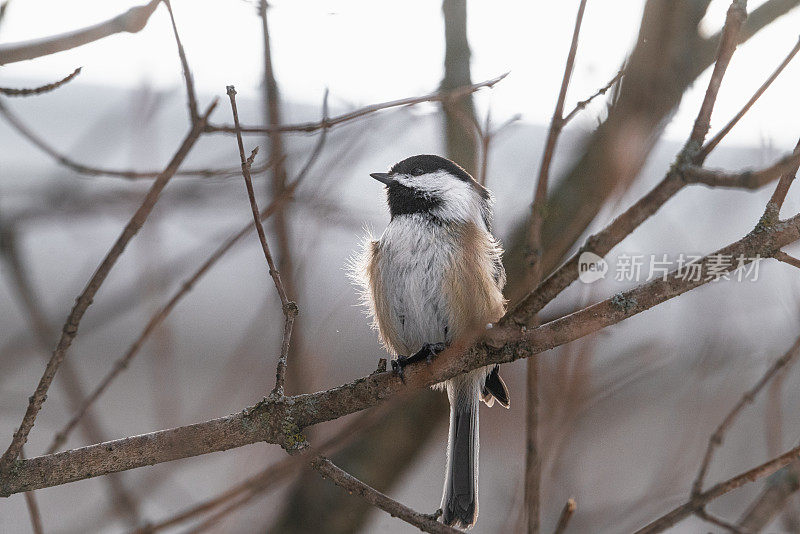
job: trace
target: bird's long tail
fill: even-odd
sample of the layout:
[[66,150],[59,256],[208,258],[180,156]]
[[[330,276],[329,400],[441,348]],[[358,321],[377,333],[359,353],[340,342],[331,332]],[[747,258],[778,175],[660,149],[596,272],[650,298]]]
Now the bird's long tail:
[[486,372],[477,371],[448,381],[446,387],[450,403],[450,419],[447,464],[442,501],[442,520],[445,524],[462,528],[468,528],[475,524],[478,514],[478,465],[479,443],[479,409],[480,389],[486,377]]

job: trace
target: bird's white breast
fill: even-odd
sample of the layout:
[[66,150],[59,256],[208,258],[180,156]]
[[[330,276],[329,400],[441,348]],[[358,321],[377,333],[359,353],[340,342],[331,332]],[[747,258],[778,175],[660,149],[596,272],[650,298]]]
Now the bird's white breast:
[[452,332],[448,332],[448,303],[443,292],[444,278],[452,267],[456,254],[454,237],[443,226],[431,222],[422,215],[410,215],[396,218],[389,224],[379,241],[378,271],[392,325],[400,346],[390,347],[402,355],[414,354],[425,343],[450,342]]

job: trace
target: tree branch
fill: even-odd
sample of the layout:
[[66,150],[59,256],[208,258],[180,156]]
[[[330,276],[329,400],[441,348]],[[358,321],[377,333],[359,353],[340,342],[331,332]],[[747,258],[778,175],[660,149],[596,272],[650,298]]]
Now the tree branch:
[[193,79],[186,55],[177,28],[170,0],[163,0],[168,11],[174,36],[178,50],[180,60],[187,94],[187,102],[191,124],[196,123],[199,119],[199,113],[195,89]]
[[392,499],[357,479],[335,465],[329,459],[319,456],[312,461],[312,466],[324,477],[330,478],[334,483],[350,493],[355,493],[371,504],[383,510],[393,516],[401,519],[425,532],[436,534],[457,534],[461,531],[437,521],[434,516],[419,513]]
[[695,497],[702,493],[703,484],[716,448],[722,445],[725,434],[738,416],[745,407],[753,402],[755,397],[774,376],[780,370],[789,364],[800,353],[800,336],[794,344],[779,358],[775,361],[751,389],[746,392],[728,413],[710,437],[708,443],[704,457],[692,487],[692,496]]
[[800,38],[781,63],[761,86],[757,90],[743,108],[710,140],[703,146],[700,152],[700,157],[705,158],[733,128],[738,122],[749,110],[788,65],[800,49]]
[[[405,383],[393,372],[379,372],[326,391],[277,399],[267,399],[239,413],[205,422],[122,439],[17,462],[7,473],[0,476],[0,496],[57,485],[114,472],[232,448],[261,441],[282,444],[303,441],[302,428],[366,409],[402,391],[426,387],[479,367],[496,363],[508,363],[559,346],[617,323],[711,281],[708,264],[721,255],[743,259],[741,265],[746,265],[757,257],[766,258],[785,245],[800,239],[800,214],[789,219],[763,226],[739,240],[703,258],[699,263],[702,275],[694,279],[682,279],[675,270],[664,279],[657,279],[531,330],[500,324],[485,333],[483,342],[462,355],[464,344],[456,342],[429,364],[422,362],[406,367]],[[724,268],[728,273],[738,266],[732,264]]]
[[644,527],[638,530],[634,534],[654,534],[663,531],[700,510],[709,502],[746,484],[769,475],[792,462],[800,458],[800,445],[771,460],[716,485]]
[[84,45],[117,33],[125,32],[136,33],[143,29],[161,0],[152,0],[146,4],[129,9],[128,11],[108,20],[82,29],[43,38],[22,42],[0,44],[0,65],[22,61],[52,54]]
[[30,398],[28,407],[18,430],[14,434],[11,444],[0,459],[0,473],[7,472],[18,456],[33,426],[37,415],[47,396],[47,392],[66,353],[77,333],[81,319],[92,302],[95,295],[127,245],[143,225],[156,203],[161,192],[165,187],[202,133],[204,124],[216,105],[215,100],[207,109],[200,121],[194,125],[166,168],[154,182],[141,204],[99,266],[78,298],[64,325],[61,337],[56,348],[34,393]]
[[[410,106],[427,102],[440,102],[460,99],[483,88],[490,88],[504,79],[510,73],[505,73],[497,77],[478,83],[446,91],[440,91],[417,97],[411,97],[370,105],[330,118],[323,118],[321,121],[281,125],[275,127],[241,126],[241,132],[245,134],[261,134],[295,132],[312,132],[322,129],[328,129],[380,111],[392,108]],[[210,124],[205,127],[205,132],[213,132],[236,133],[236,128],[232,125],[218,125]]]
[[[111,169],[89,166],[75,161],[66,155],[60,152],[46,142],[31,130],[9,109],[0,100],[0,113],[13,128],[21,135],[59,164],[77,173],[90,176],[106,176],[122,178],[131,180],[157,178],[162,171],[142,171]],[[214,177],[222,175],[238,176],[241,170],[237,168],[180,170],[176,172],[174,176],[187,176]],[[254,172],[261,172],[274,163],[269,161]]]
[[56,82],[34,88],[18,89],[0,87],[0,94],[13,97],[16,96],[29,96],[43,94],[54,90],[69,82],[77,76],[81,72],[82,68],[80,67],[75,69],[72,73]]
[[[127,368],[146,340],[167,317],[178,303],[217,262],[254,228],[253,223],[247,223],[237,232],[228,238],[198,267],[196,271],[183,282],[177,292],[158,310],[154,313],[139,335],[123,356],[116,361],[111,369],[94,389],[84,400],[67,423],[56,435],[47,452],[51,454],[57,450],[92,405],[123,370]],[[290,199],[306,177],[323,148],[327,137],[327,129],[322,131],[318,141],[300,172],[287,187],[282,195],[276,198],[261,212],[260,217],[262,221],[271,216],[280,205]]]

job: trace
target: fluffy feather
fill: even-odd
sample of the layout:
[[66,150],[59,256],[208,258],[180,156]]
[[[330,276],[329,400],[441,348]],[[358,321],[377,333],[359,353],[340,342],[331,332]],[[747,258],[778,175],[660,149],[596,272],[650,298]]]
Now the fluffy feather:
[[[392,219],[379,240],[367,239],[359,257],[351,263],[351,276],[357,283],[381,341],[392,355],[411,356],[426,344],[449,343],[472,330],[496,321],[504,314],[505,304],[502,292],[506,277],[501,260],[502,249],[491,233],[491,195],[458,166],[437,156],[415,156],[394,166],[391,173],[378,176],[386,185]],[[494,402],[493,390],[498,392],[504,405],[508,403],[507,391],[501,390],[496,380],[487,389],[487,376],[496,371],[495,366],[488,366],[456,377],[436,386],[446,389],[451,406],[447,469],[442,503],[443,522],[469,528],[477,519],[478,437],[478,404],[481,399],[490,404]]]

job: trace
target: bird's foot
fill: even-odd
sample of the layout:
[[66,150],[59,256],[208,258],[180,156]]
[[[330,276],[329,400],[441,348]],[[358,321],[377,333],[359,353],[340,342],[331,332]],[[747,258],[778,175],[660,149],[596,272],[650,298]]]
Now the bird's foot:
[[438,508],[434,513],[430,514],[420,514],[427,518],[433,521],[436,521],[442,516],[443,512],[441,508]]
[[405,384],[404,369],[406,366],[417,361],[425,360],[428,364],[431,362],[434,356],[443,351],[446,347],[446,343],[432,343],[430,344],[424,344],[418,352],[410,356],[399,356],[391,362],[393,370],[400,376],[401,380]]

